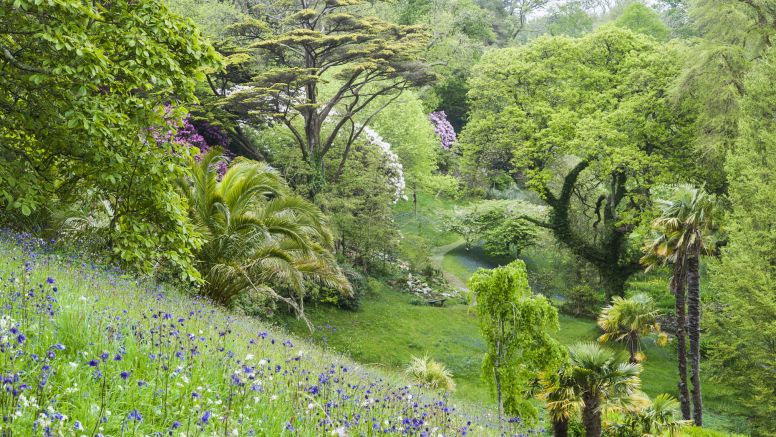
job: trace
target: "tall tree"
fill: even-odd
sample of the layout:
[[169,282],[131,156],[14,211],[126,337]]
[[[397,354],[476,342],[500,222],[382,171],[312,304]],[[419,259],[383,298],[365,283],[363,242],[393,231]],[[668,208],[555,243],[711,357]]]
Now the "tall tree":
[[[251,18],[233,27],[233,31],[240,44],[249,47],[265,66],[251,80],[231,89],[214,87],[214,92],[224,97],[223,105],[242,119],[264,124],[269,121],[282,124],[292,133],[304,160],[314,169],[317,185],[323,184],[326,173],[324,157],[330,152],[338,138],[344,139],[346,146],[342,152],[342,161],[346,160],[351,146],[372,118],[408,88],[429,83],[434,77],[419,56],[429,37],[424,28],[417,26],[395,25],[364,14],[362,0],[331,0],[323,2],[311,2],[307,0],[281,0],[262,7],[250,8]],[[332,81],[337,84],[331,92],[323,94],[321,84]]]
[[660,233],[655,239],[645,245],[644,249],[645,255],[641,258],[648,271],[656,266],[671,263],[672,267],[672,274],[669,287],[675,298],[675,318],[676,330],[675,335],[677,342],[678,386],[679,400],[683,418],[691,419],[691,403],[687,378],[687,332],[686,265],[685,260],[677,256],[673,250],[674,246],[667,235]]
[[721,264],[712,266],[710,286],[713,290],[705,319],[710,339],[708,355],[713,374],[728,383],[752,420],[754,435],[773,435],[776,431],[776,373],[773,366],[776,360],[776,262],[773,258],[776,253],[776,159],[776,119],[773,114],[776,101],[773,79],[776,75],[776,50],[772,48],[757,62],[744,82],[745,96],[741,102],[740,137],[726,164],[729,183],[729,197],[732,209],[727,218],[728,243],[722,250]]
[[97,2],[70,0],[49,3],[22,0],[0,4],[0,147],[0,205],[17,223],[34,213],[44,217],[55,205],[72,205],[80,201],[85,209],[93,209],[85,194],[110,205],[111,219],[106,231],[110,250],[117,261],[150,273],[160,264],[172,264],[189,277],[197,276],[191,263],[192,253],[199,243],[195,231],[186,220],[186,204],[173,190],[174,177],[183,173],[187,160],[187,148],[169,141],[168,130],[174,130],[179,114],[164,112],[166,102],[181,106],[195,101],[194,86],[205,70],[218,67],[217,55],[192,24],[170,13],[160,0]]
[[635,228],[651,219],[652,204],[651,187],[657,183],[675,180],[692,168],[687,145],[690,138],[692,113],[687,107],[676,107],[668,97],[668,89],[679,73],[678,52],[650,38],[617,28],[606,27],[581,38],[551,37],[541,38],[526,46],[489,52],[484,58],[472,80],[470,94],[471,120],[459,139],[464,150],[463,165],[469,185],[476,190],[491,176],[507,173],[519,183],[526,183],[541,195],[550,208],[548,220],[536,222],[551,230],[557,239],[597,269],[608,296],[623,295],[626,280],[640,269],[637,252],[629,243],[629,236]]
[[654,252],[663,253],[678,264],[685,267],[685,277],[687,281],[688,321],[688,328],[690,343],[689,353],[692,373],[692,391],[693,419],[696,425],[702,426],[702,403],[700,373],[700,341],[701,307],[700,284],[700,259],[702,254],[711,253],[716,249],[712,240],[718,224],[715,216],[717,208],[716,199],[703,191],[686,185],[682,185],[677,188],[672,200],[662,202],[662,215],[654,221],[654,227],[659,231],[658,244],[653,242]]
[[529,288],[525,265],[520,259],[505,266],[490,270],[479,269],[468,281],[480,322],[480,328],[487,345],[487,349],[482,368],[483,376],[495,390],[497,396],[499,419],[503,418],[505,413],[519,415],[525,419],[536,418],[537,412],[529,401],[537,374],[543,372],[556,372],[564,357],[562,347],[550,334],[559,328],[557,311],[544,296],[534,295]]

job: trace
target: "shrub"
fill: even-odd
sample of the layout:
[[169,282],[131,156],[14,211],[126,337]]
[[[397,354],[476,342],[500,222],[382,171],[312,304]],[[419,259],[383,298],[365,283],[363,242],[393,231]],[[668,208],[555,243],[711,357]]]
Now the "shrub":
[[441,389],[449,391],[455,390],[455,384],[452,373],[442,364],[426,356],[418,357],[413,356],[410,363],[406,369],[406,373],[419,384],[434,389]]
[[587,285],[579,285],[570,289],[566,295],[566,300],[560,308],[564,313],[580,317],[595,317],[602,304],[601,296],[600,292]]

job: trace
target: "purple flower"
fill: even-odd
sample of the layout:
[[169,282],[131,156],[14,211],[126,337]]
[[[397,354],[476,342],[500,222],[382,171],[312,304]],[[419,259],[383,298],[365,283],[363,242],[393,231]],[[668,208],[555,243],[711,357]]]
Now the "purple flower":
[[457,137],[453,127],[448,120],[445,111],[436,111],[429,114],[429,119],[434,126],[435,133],[440,138],[442,149],[449,150],[453,143],[456,141]]
[[122,371],[120,374],[120,377],[124,380],[128,379],[131,375],[131,372],[126,371]]
[[203,424],[207,424],[211,416],[211,412],[208,410],[209,411],[205,411],[201,418],[201,421]]
[[55,282],[54,278],[50,277],[48,277],[46,281],[49,284],[54,284]]

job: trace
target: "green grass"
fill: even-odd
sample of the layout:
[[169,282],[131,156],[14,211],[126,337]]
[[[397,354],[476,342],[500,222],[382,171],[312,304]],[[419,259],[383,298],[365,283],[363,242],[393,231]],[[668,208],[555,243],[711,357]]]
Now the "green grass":
[[[332,428],[345,425],[341,418],[358,414],[366,418],[346,432],[351,436],[372,433],[372,418],[388,427],[423,413],[427,427],[463,427],[468,420],[476,420],[470,432],[477,435],[491,435],[495,428],[483,428],[479,424],[490,424],[491,413],[471,404],[458,404],[452,413],[444,412],[441,395],[409,386],[406,378],[399,373],[367,367],[250,318],[234,314],[173,289],[117,273],[68,256],[35,256],[22,252],[20,245],[0,239],[0,342],[0,368],[4,377],[14,375],[20,379],[12,383],[21,396],[4,389],[0,394],[0,411],[7,419],[0,423],[0,435],[41,435],[41,428],[50,425],[53,435],[140,435],[165,434],[180,423],[175,435],[250,435],[277,436],[290,435],[311,436],[330,435]],[[390,348],[390,339],[376,337],[376,348]],[[417,411],[407,407],[409,394],[421,405]],[[321,424],[324,417],[331,417],[336,423],[323,430]],[[352,343],[370,344],[366,337],[349,337]],[[433,338],[418,338],[418,348]],[[350,335],[357,335],[360,330],[351,328]],[[298,430],[290,433],[289,424]]]
[[[493,405],[485,384],[480,379],[480,362],[484,349],[475,314],[465,305],[449,305],[443,308],[412,305],[412,296],[392,289],[377,281],[371,281],[373,288],[365,298],[361,310],[354,312],[348,312],[325,306],[310,308],[308,314],[320,329],[312,336],[318,344],[326,344],[362,363],[375,364],[396,370],[403,369],[413,356],[426,354],[444,364],[453,371],[458,389],[454,395],[458,399]],[[723,385],[704,377],[705,420],[707,427],[730,431],[744,432],[748,429],[742,411]],[[643,390],[650,396],[676,392],[676,372],[675,351],[669,347],[659,347],[647,338],[644,343],[644,351],[647,356],[642,377]],[[442,256],[442,268],[465,281],[477,268],[490,268],[507,263],[508,259],[487,256],[477,247],[467,251],[460,245]],[[600,334],[594,321],[560,314],[560,330],[556,337],[564,344],[569,345],[579,341],[594,341]],[[638,288],[657,287],[660,282],[652,274],[639,279]],[[552,261],[542,259],[542,251],[533,250],[530,254],[533,265],[552,265]],[[298,335],[306,335],[301,323],[292,323],[293,329]],[[613,344],[612,349],[623,350],[621,346]],[[436,241],[448,241],[435,236]]]
[[453,210],[456,205],[463,206],[462,202],[442,197],[438,197],[422,192],[417,192],[417,215],[415,212],[412,197],[407,201],[400,201],[394,208],[394,217],[403,235],[420,235],[429,241],[431,245],[435,247],[450,244],[458,240],[459,236],[450,233],[444,230],[443,226],[445,214]]
[[[479,376],[480,363],[485,346],[479,334],[476,316],[467,305],[449,304],[442,308],[423,305],[412,305],[413,296],[396,291],[377,281],[370,281],[374,288],[364,299],[361,308],[354,312],[344,311],[325,305],[307,308],[307,313],[317,328],[312,337],[318,345],[326,345],[338,352],[346,354],[361,363],[380,366],[397,371],[403,370],[413,356],[422,356],[426,354],[445,365],[452,371],[458,387],[454,396],[460,400],[491,403],[487,388],[481,382]],[[303,322],[292,320],[288,324],[292,331],[300,336],[309,335]]]

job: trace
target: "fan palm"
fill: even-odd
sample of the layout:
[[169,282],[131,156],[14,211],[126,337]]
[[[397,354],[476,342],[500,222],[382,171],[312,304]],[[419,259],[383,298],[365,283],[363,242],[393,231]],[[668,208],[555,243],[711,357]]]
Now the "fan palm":
[[[693,419],[696,425],[702,426],[702,404],[700,374],[700,272],[699,263],[701,254],[713,252],[714,246],[711,240],[715,233],[717,225],[715,218],[717,207],[716,199],[702,190],[682,184],[677,189],[672,200],[661,202],[662,215],[653,221],[653,227],[658,233],[657,238],[646,246],[643,262],[648,265],[654,265],[659,262],[672,262],[674,266],[674,275],[672,285],[676,292],[677,305],[677,321],[678,331],[684,329],[683,317],[679,317],[684,307],[683,291],[686,280],[687,292],[687,325],[689,333],[692,389]],[[682,373],[682,362],[686,366],[684,342],[678,340],[680,363],[680,396],[684,395],[681,389],[681,378],[687,372]],[[685,418],[689,418],[689,409],[685,400],[682,407]]]
[[564,366],[556,373],[542,375],[540,379],[541,390],[538,396],[546,402],[546,409],[550,417],[552,424],[554,437],[568,437],[569,420],[580,411],[583,405],[573,385],[571,366]]
[[307,283],[311,281],[336,289],[345,294],[351,293],[350,285],[337,265],[332,253],[333,240],[324,216],[316,206],[291,192],[279,175],[265,164],[243,159],[236,160],[220,178],[219,173],[223,167],[224,157],[215,151],[211,151],[192,164],[190,175],[181,185],[189,200],[192,218],[206,241],[198,252],[197,265],[205,281],[202,290],[203,294],[222,304],[228,305],[239,295],[247,292],[264,293],[284,302],[294,309],[299,317],[304,317],[303,302]]
[[640,381],[641,365],[627,362],[624,358],[619,356],[595,343],[577,343],[569,348],[570,367],[567,384],[571,386],[582,403],[582,419],[586,432],[586,437],[600,437],[602,430],[602,410],[606,404],[626,404],[640,388]]
[[598,325],[605,333],[599,337],[599,341],[604,342],[611,340],[625,342],[629,352],[631,363],[638,363],[644,358],[640,350],[641,338],[647,335],[658,334],[658,344],[664,345],[667,341],[667,336],[661,329],[657,319],[659,313],[655,307],[654,302],[648,295],[639,294],[627,299],[615,296],[612,300],[612,304],[603,309],[598,319]]

